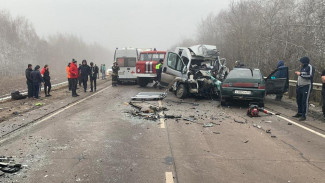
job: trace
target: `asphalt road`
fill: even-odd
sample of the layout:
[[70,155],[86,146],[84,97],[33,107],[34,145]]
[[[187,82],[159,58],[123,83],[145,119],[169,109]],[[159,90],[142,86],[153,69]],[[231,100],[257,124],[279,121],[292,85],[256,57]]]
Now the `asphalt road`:
[[[196,99],[190,98],[182,101],[178,99],[171,93],[160,103],[156,101],[151,103],[168,108],[167,114],[181,114],[183,118],[194,117],[195,121],[169,119],[153,121],[131,116],[128,111],[133,110],[131,106],[126,104],[132,96],[142,91],[156,91],[150,88],[140,88],[135,85],[124,85],[116,87],[112,87],[107,84],[100,86],[101,90],[92,96],[86,93],[84,100],[73,101],[66,107],[26,127],[0,139],[0,155],[11,156],[24,165],[24,169],[14,175],[6,175],[0,178],[0,182],[94,182],[169,183],[173,182],[178,183],[253,182],[325,182],[325,138],[316,133],[324,134],[325,125],[316,119],[309,118],[306,123],[298,123],[307,127],[310,131],[294,124],[289,126],[287,121],[274,115],[270,116],[262,114],[257,118],[250,118],[246,116],[246,104],[226,107],[220,107],[219,102],[205,99]],[[278,104],[270,102],[265,105],[271,109],[276,109],[281,111],[285,117],[294,114],[294,109],[277,108]],[[204,128],[203,124],[212,122],[213,126]],[[36,117],[37,114],[30,114],[30,118]],[[62,105],[66,100],[57,102]],[[271,133],[265,132],[269,129]]]

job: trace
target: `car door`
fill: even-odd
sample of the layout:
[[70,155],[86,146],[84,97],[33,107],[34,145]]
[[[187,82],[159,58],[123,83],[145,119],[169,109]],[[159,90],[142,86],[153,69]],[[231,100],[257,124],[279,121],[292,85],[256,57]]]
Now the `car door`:
[[184,64],[180,56],[177,54],[173,52],[168,52],[166,55],[165,60],[163,64],[163,66],[161,78],[161,82],[163,85],[167,85],[171,83],[176,77],[181,77],[182,75],[182,71],[184,67]]
[[272,72],[266,79],[265,87],[266,93],[267,94],[282,94],[288,91],[289,83],[288,71],[288,67],[282,67],[284,68],[279,68]]

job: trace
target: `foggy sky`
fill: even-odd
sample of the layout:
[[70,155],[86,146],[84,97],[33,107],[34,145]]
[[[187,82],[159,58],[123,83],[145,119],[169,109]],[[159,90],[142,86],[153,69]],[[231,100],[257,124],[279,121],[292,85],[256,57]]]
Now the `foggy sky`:
[[0,0],[0,10],[5,10],[10,12],[13,17],[18,16],[23,16],[30,20],[39,35],[43,37],[59,32],[64,33],[71,33],[80,37],[88,43],[96,42],[112,50],[118,47],[130,46],[140,48],[150,48],[154,47],[160,50],[168,49],[171,46],[184,38],[195,36],[197,24],[210,13],[217,13],[222,9],[227,8],[230,0]]

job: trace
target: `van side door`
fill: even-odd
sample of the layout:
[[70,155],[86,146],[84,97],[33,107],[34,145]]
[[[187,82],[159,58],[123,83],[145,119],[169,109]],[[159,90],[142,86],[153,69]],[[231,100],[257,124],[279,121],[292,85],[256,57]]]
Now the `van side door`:
[[183,73],[184,66],[185,66],[183,61],[179,55],[173,52],[168,52],[166,55],[163,65],[162,75],[161,77],[161,81],[163,85],[167,85],[171,83],[176,77],[180,77],[183,75],[182,71]]

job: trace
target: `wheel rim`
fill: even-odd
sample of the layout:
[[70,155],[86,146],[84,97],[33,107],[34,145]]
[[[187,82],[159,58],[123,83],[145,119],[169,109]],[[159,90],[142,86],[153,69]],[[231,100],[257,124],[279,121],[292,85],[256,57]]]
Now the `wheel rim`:
[[177,96],[179,97],[183,96],[184,90],[184,88],[183,87],[179,87],[177,91]]

